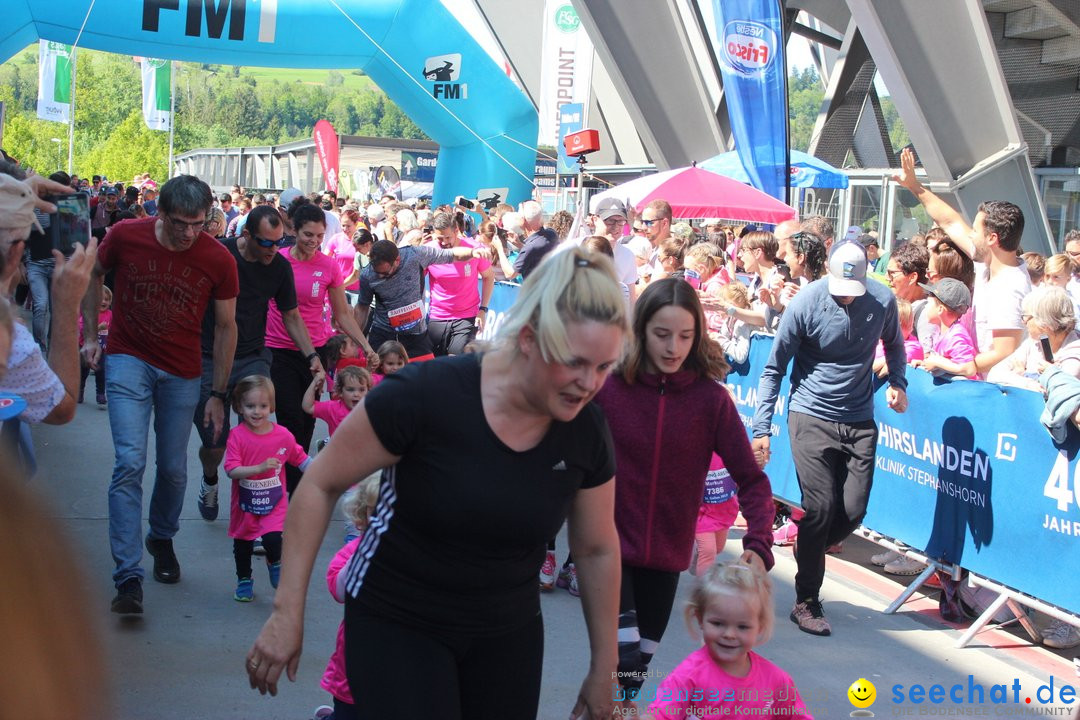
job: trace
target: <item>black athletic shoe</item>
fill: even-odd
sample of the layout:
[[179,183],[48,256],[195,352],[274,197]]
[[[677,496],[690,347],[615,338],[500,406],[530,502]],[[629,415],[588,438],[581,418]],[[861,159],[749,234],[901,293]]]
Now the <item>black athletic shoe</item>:
[[116,597],[112,600],[111,607],[112,612],[124,615],[137,614],[143,614],[143,593],[140,579],[135,576],[126,580],[119,586]]
[[155,539],[147,536],[145,543],[147,551],[154,557],[153,577],[156,581],[167,584],[173,584],[180,581],[180,566],[174,551],[171,539]]

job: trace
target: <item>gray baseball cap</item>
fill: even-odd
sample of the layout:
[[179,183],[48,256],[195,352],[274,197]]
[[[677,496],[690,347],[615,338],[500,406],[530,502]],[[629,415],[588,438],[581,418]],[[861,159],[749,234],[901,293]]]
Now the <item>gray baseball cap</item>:
[[859,242],[844,240],[833,245],[828,260],[828,286],[830,294],[837,296],[857,297],[866,294],[867,257],[865,249]]
[[933,284],[919,283],[920,287],[929,295],[934,297],[952,312],[964,313],[971,305],[971,293],[965,284],[954,278],[944,278]]

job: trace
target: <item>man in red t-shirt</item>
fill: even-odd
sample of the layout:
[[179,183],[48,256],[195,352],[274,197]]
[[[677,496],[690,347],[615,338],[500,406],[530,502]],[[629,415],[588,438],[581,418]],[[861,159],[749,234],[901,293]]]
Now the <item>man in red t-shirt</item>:
[[[155,484],[151,502],[146,547],[154,558],[154,579],[164,583],[178,583],[181,571],[171,543],[177,529],[187,481],[187,448],[193,414],[199,399],[201,367],[200,339],[202,319],[210,301],[215,311],[213,390],[202,421],[220,433],[224,412],[223,402],[237,339],[235,308],[238,292],[237,265],[229,252],[202,228],[214,201],[209,187],[195,176],[181,175],[162,185],[157,216],[119,222],[110,228],[98,252],[95,277],[83,303],[84,327],[96,327],[103,275],[115,270],[113,317],[107,349],[106,391],[116,459],[108,494],[110,542],[116,568],[112,576],[118,592],[112,603],[113,613],[142,613],[142,481],[146,465],[147,435],[152,410],[157,451]],[[92,368],[104,360],[95,336],[89,333],[82,352]]]

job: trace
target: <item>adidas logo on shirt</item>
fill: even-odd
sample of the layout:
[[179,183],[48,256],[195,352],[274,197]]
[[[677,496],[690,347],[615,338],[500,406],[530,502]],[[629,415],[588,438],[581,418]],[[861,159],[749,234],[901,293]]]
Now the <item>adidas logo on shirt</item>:
[[552,471],[565,471],[567,468],[565,462],[561,460],[553,466]]

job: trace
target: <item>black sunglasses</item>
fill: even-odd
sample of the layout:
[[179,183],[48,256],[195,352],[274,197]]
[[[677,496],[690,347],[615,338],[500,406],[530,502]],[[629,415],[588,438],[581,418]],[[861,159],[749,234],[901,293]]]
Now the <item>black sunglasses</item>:
[[285,241],[283,237],[277,240],[273,240],[262,238],[256,235],[252,235],[253,240],[260,246],[265,248],[278,247],[282,247]]

